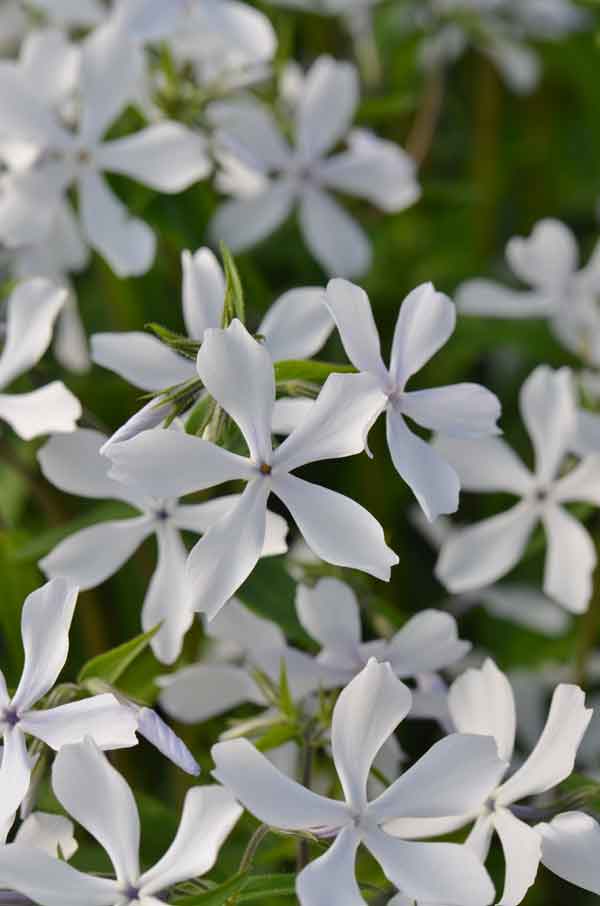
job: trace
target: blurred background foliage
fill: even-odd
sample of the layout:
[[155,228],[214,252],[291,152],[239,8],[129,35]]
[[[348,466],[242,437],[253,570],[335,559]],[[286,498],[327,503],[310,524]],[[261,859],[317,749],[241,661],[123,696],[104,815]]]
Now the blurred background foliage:
[[[423,200],[407,211],[387,216],[358,201],[352,208],[374,243],[374,262],[362,283],[370,296],[387,354],[400,302],[417,284],[430,280],[449,295],[463,279],[480,275],[511,283],[503,249],[510,236],[527,234],[538,219],[549,216],[562,218],[576,232],[585,259],[599,237],[597,204],[600,197],[600,30],[592,28],[560,42],[540,45],[544,78],[532,96],[511,95],[490,63],[472,50],[444,73],[442,105],[431,147],[421,170]],[[36,464],[36,444],[23,444],[6,432],[0,438],[0,509],[1,653],[9,684],[18,676],[22,660],[18,617],[24,596],[43,581],[35,563],[63,537],[79,527],[122,514],[126,508],[117,502],[93,502],[64,495],[45,482]],[[119,178],[114,185],[135,213],[142,213],[160,237],[155,267],[144,277],[120,281],[97,256],[75,283],[87,332],[140,330],[151,321],[182,331],[180,252],[206,243],[206,227],[219,199],[206,183],[175,197],[162,197]],[[444,601],[445,593],[433,577],[435,554],[410,520],[411,494],[390,465],[381,420],[371,435],[372,461],[365,456],[310,467],[307,476],[356,498],[374,513],[401,559],[389,585],[352,574],[365,608],[367,632],[400,626],[411,614]],[[554,340],[544,322],[515,322],[460,318],[454,338],[416,378],[414,388],[473,379],[495,390],[503,404],[502,429],[526,460],[532,460],[516,407],[519,387],[537,363],[577,365]],[[365,88],[358,123],[405,146],[432,87],[418,65],[418,43],[401,28],[400,1],[384,4],[376,18],[376,38],[381,60],[380,82]],[[70,680],[85,661],[139,633],[139,610],[156,557],[152,539],[114,577],[95,590],[81,594],[73,628],[70,660],[63,677]],[[461,634],[495,658],[503,669],[533,668],[549,661],[566,662],[575,673],[583,652],[598,640],[600,596],[597,592],[589,615],[574,620],[566,636],[552,640],[474,608],[460,621]],[[324,284],[326,277],[307,251],[292,220],[258,247],[237,258],[252,328],[274,299],[291,287]],[[115,761],[133,784],[143,817],[143,861],[153,862],[170,841],[189,779],[143,742],[138,749],[118,754]],[[277,68],[293,58],[306,65],[324,51],[344,60],[353,56],[352,42],[337,20],[273,8],[256,3],[270,16],[280,39]],[[114,375],[96,366],[83,375],[61,374],[85,406],[84,424],[112,432],[139,406],[139,392]],[[308,644],[293,612],[294,586],[282,557],[261,562],[239,596],[259,613],[277,620],[293,643]],[[527,906],[590,903],[595,899],[542,871],[526,902]],[[119,681],[120,688],[150,703],[156,698],[155,677],[167,671],[146,651]],[[210,747],[225,727],[222,719],[194,727],[176,727],[203,766],[203,781],[208,779]],[[255,864],[262,871],[294,871],[295,843],[271,836],[261,847]],[[245,815],[212,876],[219,882],[234,873],[256,821]],[[434,726],[411,723],[400,730],[401,744],[415,754],[436,738]],[[464,495],[459,517],[468,522],[498,510],[499,499]],[[99,849],[83,839],[74,864],[91,869],[106,870]],[[544,549],[536,543],[518,574],[540,584]],[[196,660],[203,641],[199,625],[189,633],[179,665]],[[319,357],[329,361],[345,360],[336,334]],[[489,865],[497,883],[502,881],[501,859],[496,852]],[[50,359],[37,374],[41,379],[61,372]],[[364,876],[379,882],[378,869],[365,860]],[[293,898],[259,896],[264,904],[292,902]],[[259,90],[268,100],[276,95],[270,82]],[[47,790],[41,804],[56,809]]]

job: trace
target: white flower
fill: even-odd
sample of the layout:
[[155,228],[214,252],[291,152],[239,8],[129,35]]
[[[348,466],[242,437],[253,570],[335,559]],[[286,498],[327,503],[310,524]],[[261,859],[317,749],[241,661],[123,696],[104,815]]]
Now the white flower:
[[[0,389],[7,386],[37,363],[50,344],[54,324],[67,300],[67,292],[41,279],[34,279],[21,284],[13,291],[6,304],[7,308],[4,347],[0,356]],[[75,429],[77,420],[81,415],[81,407],[78,401],[62,382],[54,381],[33,392],[14,394],[0,393],[0,419],[7,421],[19,436],[26,440],[51,432],[70,432]]]
[[25,846],[41,850],[54,858],[59,858],[69,860],[79,848],[74,835],[74,830],[72,822],[63,816],[39,812],[32,812],[21,824],[15,836],[15,842]]
[[155,236],[146,224],[132,217],[112,192],[102,175],[105,171],[124,174],[159,191],[170,193],[181,191],[206,176],[210,169],[204,137],[174,122],[163,121],[120,139],[104,141],[103,136],[130,100],[137,84],[139,59],[130,41],[115,24],[109,23],[94,31],[83,43],[79,81],[80,112],[76,131],[68,130],[56,112],[24,77],[17,67],[4,66],[0,74],[0,138],[27,143],[33,156],[32,166],[59,198],[73,184],[77,186],[82,230],[89,244],[104,256],[118,276],[141,274],[148,270],[154,257]]
[[575,237],[569,228],[558,220],[544,219],[536,224],[529,238],[516,237],[510,240],[506,249],[507,262],[514,274],[524,283],[530,286],[530,290],[509,289],[489,280],[470,280],[458,288],[456,295],[459,313],[504,318],[548,318],[552,331],[565,347],[591,364],[600,365],[600,318],[597,301],[600,290],[600,246],[595,250],[586,266],[578,270],[578,251]]
[[342,904],[356,906],[364,902],[353,872],[356,853],[360,843],[366,846],[391,882],[411,897],[461,903],[465,906],[483,906],[493,900],[493,888],[480,862],[468,848],[453,844],[409,842],[392,837],[381,827],[394,816],[441,816],[460,813],[464,803],[481,804],[505,767],[498,758],[493,740],[479,736],[453,735],[442,740],[373,802],[367,802],[366,783],[376,754],[411,708],[411,692],[394,676],[390,666],[372,660],[341,694],[334,709],[332,728],[333,759],[346,799],[338,802],[316,794],[280,774],[247,740],[240,739],[214,745],[215,776],[234,793],[249,811],[271,826],[288,830],[304,830],[336,839],[328,851],[301,872],[297,880],[297,893],[302,906],[320,906]]
[[238,0],[169,0],[168,4],[160,0],[127,0],[118,11],[121,24],[135,40],[146,42],[166,41],[178,63],[192,63],[197,82],[210,91],[213,85],[219,95],[224,91],[253,81],[268,74],[268,66],[276,53],[277,43],[275,32],[268,18],[258,10]]
[[537,824],[536,829],[542,836],[542,853],[541,860],[545,867],[565,880],[597,895],[600,894],[600,826],[591,816],[581,812],[567,812],[557,816],[549,823]]
[[[328,57],[321,57],[313,65],[306,78],[295,115],[293,149],[284,137],[269,110],[255,101],[226,102],[211,105],[208,112],[213,125],[218,128],[217,142],[224,171],[220,178],[221,189],[234,197],[219,208],[211,225],[212,236],[225,241],[234,251],[250,247],[274,231],[298,204],[300,225],[306,244],[326,271],[333,275],[355,276],[367,270],[371,259],[370,243],[362,230],[328,194],[329,189],[366,199],[385,211],[399,211],[415,203],[419,196],[414,162],[400,147],[363,130],[349,130],[358,102],[358,79],[355,67],[349,63],[339,63]],[[342,140],[348,141],[348,149],[328,157],[333,148]]]
[[448,340],[455,328],[455,308],[450,299],[435,290],[432,284],[424,284],[410,293],[401,306],[393,339],[390,369],[385,368],[381,355],[379,337],[367,295],[361,288],[338,278],[329,282],[325,301],[336,323],[348,358],[370,380],[365,386],[374,398],[372,421],[385,409],[388,446],[396,469],[412,490],[428,518],[432,520],[442,513],[451,513],[457,509],[460,486],[458,474],[433,448],[409,429],[404,417],[412,419],[423,427],[451,436],[469,438],[498,433],[496,422],[500,414],[500,406],[496,397],[480,385],[467,383],[420,391],[405,391],[408,380],[426,364]]
[[[155,337],[141,332],[101,333],[93,335],[91,342],[93,361],[115,372],[135,386],[147,391],[157,392],[197,376],[195,363],[171,350]],[[322,289],[315,287],[305,287],[288,291],[275,301],[262,320],[256,331],[262,338],[274,361],[310,358],[320,350],[334,326],[322,300]],[[220,263],[209,248],[201,248],[193,254],[188,251],[182,253],[183,284],[182,291],[183,317],[188,337],[201,342],[207,329],[221,327],[225,294],[225,279]],[[114,434],[109,443],[120,442],[161,423],[171,409],[161,410],[156,401],[151,401]],[[289,411],[283,408],[282,401],[276,401],[274,418],[278,434]],[[293,399],[294,424],[306,410],[303,405],[311,400]]]
[[76,587],[58,577],[28,596],[23,606],[21,627],[25,658],[23,672],[14,696],[9,697],[4,678],[0,673],[0,729],[3,735],[2,761],[0,767],[0,801],[5,815],[11,815],[21,803],[28,789],[33,762],[27,752],[26,735],[38,738],[56,750],[69,743],[81,741],[88,734],[102,747],[109,749],[136,745],[136,717],[130,709],[119,704],[113,694],[104,694],[43,710],[33,710],[33,706],[43,698],[54,685],[67,657],[69,631],[78,594]]
[[380,524],[364,509],[349,498],[296,477],[292,472],[306,463],[352,455],[363,451],[367,421],[373,401],[362,392],[365,380],[364,375],[330,374],[306,420],[274,451],[271,438],[275,388],[273,364],[267,350],[251,336],[237,319],[225,330],[207,330],[197,360],[199,375],[209,393],[238,425],[248,447],[250,457],[234,454],[198,437],[158,429],[109,447],[105,453],[113,460],[113,476],[120,480],[133,481],[149,493],[177,497],[239,478],[248,483],[237,505],[213,526],[195,546],[188,559],[188,571],[195,588],[195,608],[212,618],[240,586],[255,566],[264,543],[266,504],[271,492],[280,498],[292,515],[308,544],[324,559],[336,565],[358,568],[386,581],[398,558],[386,545]]
[[[572,772],[578,747],[592,716],[592,710],[585,708],[585,695],[578,686],[561,684],[555,690],[545,726],[535,747],[523,764],[491,793],[484,807],[476,813],[444,822],[423,822],[392,822],[386,829],[391,833],[414,836],[445,833],[477,818],[466,844],[485,862],[494,832],[498,834],[503,849],[506,866],[505,888],[498,906],[518,906],[535,879],[541,856],[541,837],[537,831],[515,815],[511,807],[520,800],[546,792],[567,778]],[[515,740],[516,718],[514,698],[509,681],[489,659],[480,670],[469,669],[450,687],[448,703],[454,725],[460,733],[491,734],[496,740],[500,757],[506,762],[505,772],[512,759]]]
[[175,884],[204,874],[213,867],[221,846],[237,821],[242,811],[227,791],[217,786],[194,787],[187,793],[178,831],[169,849],[151,869],[141,873],[139,862],[140,822],[133,794],[127,784],[89,738],[80,744],[65,746],[55,759],[52,775],[53,790],[60,803],[105,849],[114,867],[117,880],[85,874],[58,860],[24,846],[17,842],[0,850],[0,882],[31,898],[42,906],[65,906],[65,902],[85,903],[91,906],[129,906],[158,906],[163,891]]
[[440,611],[424,610],[414,616],[389,640],[378,640],[363,642],[359,607],[354,593],[350,587],[334,578],[323,578],[312,588],[302,585],[297,586],[296,607],[299,619],[305,629],[322,647],[317,659],[330,686],[346,685],[374,656],[379,662],[388,662],[396,675],[403,679],[423,673],[439,670],[461,659],[470,650],[471,644],[458,638],[456,622],[453,617]]
[[576,421],[576,411],[571,373],[567,368],[556,371],[540,365],[522,385],[520,396],[521,414],[534,448],[535,468],[531,473],[502,440],[495,438],[467,441],[445,438],[438,443],[441,451],[455,466],[467,491],[503,491],[521,498],[517,504],[504,512],[467,528],[455,530],[443,546],[436,568],[436,575],[451,591],[457,593],[486,586],[509,572],[519,562],[535,526],[541,521],[546,533],[547,543],[543,588],[546,594],[572,612],[585,612],[591,595],[591,579],[596,560],[594,545],[586,529],[565,508],[564,503],[579,501],[600,505],[600,457],[587,457],[565,475],[559,478],[559,471],[572,444]]
[[[99,453],[107,438],[95,430],[81,429],[72,435],[52,437],[37,455],[45,478],[65,492],[88,498],[121,500],[139,510],[140,516],[101,522],[79,531],[59,543],[39,564],[47,577],[66,576],[83,589],[93,588],[115,574],[149,535],[157,537],[158,561],[144,600],[141,618],[145,632],[162,622],[162,626],[151,641],[153,652],[164,663],[171,663],[179,656],[183,639],[193,620],[193,589],[185,570],[187,551],[180,531],[202,533],[233,509],[240,499],[236,494],[194,505],[182,505],[175,499],[151,498],[134,485],[121,483],[107,476],[111,463]],[[262,556],[281,554],[287,550],[285,539],[287,525],[280,516],[269,513]]]

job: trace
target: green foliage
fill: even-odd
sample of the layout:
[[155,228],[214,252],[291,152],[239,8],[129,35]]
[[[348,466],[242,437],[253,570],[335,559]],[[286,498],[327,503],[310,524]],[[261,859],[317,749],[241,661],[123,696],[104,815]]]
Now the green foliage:
[[126,671],[145,650],[160,628],[160,624],[149,631],[91,659],[81,668],[77,679],[80,684],[92,680],[101,680],[111,685],[115,685]]

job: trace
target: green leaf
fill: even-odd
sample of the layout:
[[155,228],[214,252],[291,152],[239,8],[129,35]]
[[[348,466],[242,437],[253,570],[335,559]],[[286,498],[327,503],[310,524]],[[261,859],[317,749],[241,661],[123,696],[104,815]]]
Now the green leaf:
[[220,248],[226,279],[226,284],[223,317],[223,326],[227,327],[233,319],[237,318],[245,325],[245,305],[243,289],[240,277],[234,260],[229,250],[225,244],[221,243]]
[[114,685],[126,670],[147,647],[150,641],[158,631],[161,624],[159,624],[148,632],[141,634],[121,645],[91,659],[83,666],[78,676],[78,682],[81,683],[92,678],[101,679],[109,684]]
[[256,901],[261,901],[268,897],[295,897],[296,893],[295,886],[297,877],[293,874],[270,874],[268,875],[256,875],[249,878],[240,895],[236,899],[237,903],[242,903]]
[[292,740],[297,740],[298,736],[298,731],[295,725],[287,723],[280,723],[269,730],[259,739],[254,742],[256,748],[260,751],[265,752],[278,747]]
[[321,384],[333,373],[356,373],[356,369],[352,366],[335,363],[322,362],[316,361],[290,360],[275,363],[275,375],[277,383],[286,383],[292,381],[300,381]]
[[239,893],[246,885],[249,879],[247,873],[235,875],[223,883],[214,887],[210,890],[202,893],[175,899],[175,903],[179,906],[222,906]]

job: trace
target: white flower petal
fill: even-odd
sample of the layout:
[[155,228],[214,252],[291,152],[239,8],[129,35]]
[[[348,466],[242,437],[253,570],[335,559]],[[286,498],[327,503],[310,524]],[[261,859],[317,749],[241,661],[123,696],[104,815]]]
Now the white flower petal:
[[322,347],[333,329],[332,320],[324,304],[324,290],[318,287],[305,287],[288,291],[276,300],[266,314],[256,332],[263,337],[273,360],[277,361],[312,358]]
[[537,293],[526,291],[518,291],[506,288],[490,280],[474,279],[465,282],[458,287],[455,294],[456,303],[459,313],[463,315],[478,315],[488,317],[519,319],[550,316],[554,309],[554,303],[552,297]]
[[194,612],[191,606],[192,592],[186,570],[187,550],[178,531],[174,526],[167,524],[158,526],[157,532],[158,558],[156,569],[152,576],[142,607],[142,628],[147,632],[161,623],[160,628],[151,641],[151,647],[157,659],[165,664],[172,664],[180,654],[184,638],[194,619]]
[[312,161],[331,149],[336,143],[346,135],[359,102],[359,88],[358,73],[355,66],[346,62],[338,62],[327,56],[320,56],[306,75],[296,115],[296,141],[303,160]]
[[172,411],[172,404],[163,402],[159,399],[152,399],[132,416],[108,438],[101,448],[100,453],[109,458],[108,450],[114,445],[133,439],[139,434],[162,426]]
[[[174,523],[181,529],[199,533],[205,532],[234,508],[240,500],[241,494],[231,494],[210,500],[200,504],[184,505],[178,505],[173,514]],[[286,553],[288,548],[286,538],[289,528],[286,521],[277,514],[267,510],[265,540],[262,551],[261,556],[273,556]]]
[[403,389],[408,379],[422,368],[446,343],[454,331],[456,318],[455,306],[448,297],[436,291],[431,282],[415,288],[405,299],[400,308],[393,339],[390,369],[391,376],[398,389]]
[[173,763],[187,773],[193,776],[199,776],[201,768],[185,744],[166,723],[155,710],[147,707],[140,707],[133,705],[137,720],[137,733],[153,745],[156,749]]
[[272,359],[265,347],[252,337],[240,321],[235,318],[226,330],[215,329],[207,330],[197,357],[197,370],[207,390],[237,424],[242,432],[247,443],[252,457],[257,464],[270,463],[272,455],[271,428],[272,414],[275,397],[275,381]]
[[132,792],[123,778],[112,766],[92,740],[88,739],[83,743],[64,746],[55,758],[52,773],[52,785],[57,798],[71,816],[89,832],[107,852],[115,869],[118,881],[127,884],[135,884],[139,876],[139,858],[140,826],[138,812]]
[[313,588],[299,584],[297,588],[296,597],[296,609],[299,620],[310,636],[319,642],[325,648],[342,649],[355,647],[361,642],[362,632],[359,607],[354,592],[349,586],[335,578],[326,577],[319,580]]
[[248,197],[227,201],[218,208],[211,222],[209,229],[211,236],[217,241],[224,241],[233,252],[241,251],[254,245],[275,231],[287,218],[291,211],[294,197],[293,188],[286,182],[281,180],[267,185],[262,191]]
[[573,613],[582,613],[586,611],[592,595],[593,585],[593,574],[597,559],[595,546],[585,527],[564,508],[552,505],[544,509],[542,519],[547,539],[547,548],[544,572],[543,588],[545,593]]
[[[29,85],[36,85],[36,95],[51,107],[58,107],[77,87],[80,55],[78,46],[70,42],[67,35],[59,29],[45,27],[28,33],[22,44],[19,59],[20,69]],[[57,16],[52,16],[54,22]]]
[[266,527],[266,505],[271,488],[268,480],[259,478],[248,483],[237,505],[225,516],[212,526],[194,547],[188,558],[187,569],[194,609],[207,614],[208,619],[212,618],[235,593],[251,573],[260,557],[264,546]]
[[290,148],[268,107],[253,100],[245,100],[239,101],[214,102],[207,107],[207,115],[211,126],[217,130],[217,142],[234,155],[261,171],[280,171],[289,166],[291,154]]
[[0,849],[0,874],[3,884],[15,890],[42,906],[81,906],[82,902],[89,906],[112,906],[119,897],[119,886],[115,881],[82,873],[73,868],[65,862],[19,843],[15,843]]
[[237,646],[240,652],[258,652],[264,649],[271,649],[284,648],[286,643],[285,635],[278,624],[268,619],[263,618],[234,598],[228,604],[217,616],[206,625],[205,632],[209,638],[225,643],[226,648],[231,650],[230,645]]
[[410,431],[398,407],[391,405],[387,408],[386,426],[387,442],[395,468],[414,493],[427,518],[432,521],[442,514],[454,513],[458,508],[460,485],[458,476],[453,468],[442,458],[434,447]]
[[349,683],[339,696],[334,709],[332,723],[332,742],[333,760],[349,806],[361,814],[367,806],[366,794],[368,777],[375,757],[383,745],[410,710],[412,699],[409,689],[394,676],[389,664],[381,664],[372,658],[361,672]]
[[494,888],[484,868],[469,847],[455,844],[406,842],[390,836],[381,831],[373,831],[364,836],[364,843],[381,866],[388,879],[406,894],[420,901],[442,903],[459,903],[463,906],[488,906],[494,899]]
[[315,859],[301,871],[297,878],[296,885],[297,896],[301,906],[332,906],[332,891],[336,901],[348,906],[366,906],[355,876],[355,860],[360,838],[354,828],[343,828],[325,854]]
[[502,845],[506,867],[504,890],[498,906],[518,906],[535,880],[541,856],[542,840],[538,832],[512,815],[509,810],[501,808],[496,810],[494,824]]
[[464,383],[450,386],[404,393],[401,399],[401,411],[423,427],[448,435],[463,438],[475,438],[482,435],[498,433],[497,421],[501,413],[500,403],[496,396],[481,385],[468,383]]
[[[386,545],[382,527],[370,513],[353,500],[341,494],[305,481],[292,475],[280,476],[273,483],[273,491],[284,503],[292,515],[307,544],[315,554],[325,561],[333,564],[362,570],[384,581],[389,581],[391,567],[397,564],[399,557]],[[327,513],[327,519],[323,521],[323,513]]]
[[527,796],[538,794],[550,789],[567,778],[572,772],[578,747],[594,712],[585,708],[585,694],[578,686],[561,684],[555,689],[546,724],[537,744],[523,765],[498,790],[497,799],[498,805],[508,805]]
[[86,142],[96,143],[132,98],[135,91],[138,72],[138,61],[134,47],[115,19],[92,31],[83,43],[80,76],[80,86],[82,110],[81,121],[81,134]]
[[367,371],[379,377],[383,383],[387,383],[388,377],[381,355],[379,334],[374,319],[371,306],[367,295],[363,289],[345,280],[337,278],[329,281],[324,300],[335,322],[346,353],[351,362],[361,371]]
[[69,632],[78,596],[78,588],[65,578],[56,578],[30,594],[24,602],[21,619],[21,631],[25,656],[23,672],[11,704],[13,708],[19,711],[29,708],[41,698],[52,688],[66,661],[69,648]]
[[228,791],[218,786],[194,787],[187,793],[178,830],[172,844],[163,856],[139,881],[143,893],[157,893],[181,881],[201,876],[211,869],[216,861],[220,848],[241,815],[243,810]]
[[97,333],[91,337],[92,358],[95,363],[119,375],[134,386],[147,391],[163,390],[193,378],[195,374],[193,361],[185,358],[167,347],[156,337],[140,332],[125,332],[121,333]]
[[120,568],[132,555],[153,530],[151,517],[142,517],[101,522],[76,532],[61,542],[45,557],[39,561],[39,567],[47,577],[67,576],[81,588],[86,589],[95,587],[117,572]]
[[44,477],[62,491],[83,497],[100,499],[111,498],[134,502],[135,494],[129,495],[124,485],[109,478],[107,473],[110,467],[110,461],[100,455],[100,449],[106,440],[106,436],[96,430],[80,428],[71,434],[54,436],[50,438],[38,453],[38,460]]
[[348,141],[349,149],[324,160],[318,167],[319,181],[331,189],[366,199],[387,212],[401,211],[418,201],[421,193],[417,178],[415,161],[397,144],[381,139],[371,132],[357,129],[351,132]]
[[276,828],[289,829],[315,829],[323,827],[340,827],[350,822],[350,814],[344,803],[328,799],[309,790],[284,775],[269,762],[266,757],[245,739],[238,739],[214,745],[211,752],[216,767],[213,774],[248,810],[262,821]]
[[537,479],[543,484],[555,478],[563,458],[570,447],[576,431],[576,408],[572,376],[571,372],[567,367],[555,371],[546,366],[538,366],[521,387],[520,406],[522,417],[534,446]]
[[538,518],[537,510],[524,501],[498,515],[482,521],[466,528],[454,531],[442,547],[435,571],[436,576],[453,594],[487,586],[509,572],[520,560]]
[[233,479],[255,477],[255,470],[246,458],[231,453],[203,439],[171,430],[156,429],[144,432],[129,440],[109,446],[105,452],[113,464],[110,475],[122,481],[139,485],[152,497],[175,498],[214,486]]
[[448,693],[448,703],[453,724],[460,733],[475,733],[492,736],[496,741],[500,758],[507,762],[511,761],[514,747],[516,728],[516,712],[513,692],[506,675],[499,670],[492,660],[488,658],[481,669],[470,668],[455,680]]
[[585,459],[556,483],[553,493],[553,499],[559,502],[582,502],[591,503],[600,506],[600,455],[587,455]]
[[34,143],[44,148],[49,145],[60,149],[69,143],[69,136],[62,128],[51,110],[26,82],[17,65],[8,65],[4,64],[0,70],[0,132],[2,136]]
[[42,435],[61,432],[73,432],[76,428],[76,424],[82,413],[81,404],[62,382],[56,381],[29,393],[10,394],[0,394],[0,419],[4,419],[22,439],[29,440]]
[[408,677],[420,673],[440,670],[459,660],[467,654],[471,647],[470,643],[459,639],[456,621],[450,614],[428,608],[415,615],[394,635],[385,648],[385,660],[389,661],[397,676]]
[[549,824],[545,823],[537,825],[536,829],[542,836],[542,863],[555,874],[567,881],[600,896],[600,828],[597,822],[590,816],[581,812],[568,812],[555,817]]
[[294,397],[292,398],[280,398],[275,401],[272,424],[272,433],[279,435],[286,436],[290,434],[299,427],[310,412],[315,401],[306,397]]
[[24,799],[29,789],[31,773],[35,762],[28,754],[25,735],[18,726],[3,733],[2,760],[0,766],[0,826],[8,831],[12,822],[12,818]]
[[469,815],[478,810],[496,786],[507,766],[499,759],[495,740],[488,736],[471,734],[456,733],[445,737],[437,743],[396,781],[370,806],[369,811],[379,823],[397,818],[440,818],[465,815],[465,824],[469,819]]
[[29,815],[19,828],[14,841],[28,847],[40,850],[55,858],[61,858],[68,860],[77,851],[78,845],[74,835],[74,830],[72,822],[62,815],[49,814],[37,811]]
[[138,741],[135,733],[137,726],[135,714],[129,707],[120,704],[112,694],[106,693],[45,710],[37,710],[25,712],[20,723],[24,731],[42,740],[57,751],[66,745],[82,742],[86,737],[90,737],[99,748],[111,749],[135,746]]
[[0,387],[7,386],[12,380],[25,372],[38,362],[45,352],[51,341],[54,324],[67,299],[66,290],[40,278],[26,281],[17,286],[10,296],[6,304],[6,337],[0,360]]
[[210,249],[202,247],[193,254],[187,250],[183,251],[181,257],[183,278],[182,301],[184,319],[189,336],[194,339],[201,340],[207,328],[220,328],[225,295],[225,281],[223,271],[215,255]]
[[325,192],[307,183],[303,189],[300,199],[299,220],[304,239],[312,254],[329,275],[349,278],[361,276],[369,269],[372,258],[371,246],[368,238],[363,230],[345,210]]
[[160,704],[169,715],[179,721],[189,724],[201,723],[247,702],[258,704],[264,704],[261,694],[245,668],[218,664],[197,664],[182,669],[171,675],[161,678],[159,683],[161,687]]
[[143,274],[150,268],[155,254],[156,240],[153,232],[148,225],[130,215],[127,209],[112,191],[102,176],[93,167],[86,167],[79,174],[79,194],[81,219],[83,228],[88,241],[107,261],[116,274],[121,278]]
[[515,274],[526,283],[534,287],[547,288],[554,290],[558,287],[562,287],[576,270],[578,254],[576,241],[570,229],[558,220],[544,219],[537,222],[529,238],[515,237],[509,241],[506,252],[508,261]]
[[329,375],[310,411],[298,427],[273,453],[273,475],[280,475],[283,470],[288,472],[308,463],[329,459],[335,459],[357,454],[365,449],[368,432],[385,404],[385,398],[376,379],[369,373],[351,374],[334,374]]
[[207,143],[204,136],[172,121],[164,120],[123,138],[104,143],[97,151],[95,159],[100,169],[125,175],[160,192],[167,193],[181,192],[196,182],[203,179],[210,173],[211,165],[207,151]]
[[479,596],[487,612],[497,618],[508,620],[549,637],[560,637],[566,633],[570,624],[569,616],[564,609],[535,588],[517,584],[503,584],[482,589]]
[[485,814],[479,815],[468,836],[465,844],[472,849],[483,864],[487,859],[494,834],[495,829],[493,813]]
[[460,479],[461,486],[464,490],[481,492],[496,491],[504,491],[520,496],[526,495],[531,489],[535,479],[504,440],[497,437],[466,439],[443,436],[437,436],[432,444],[444,459],[448,461],[456,471]]

